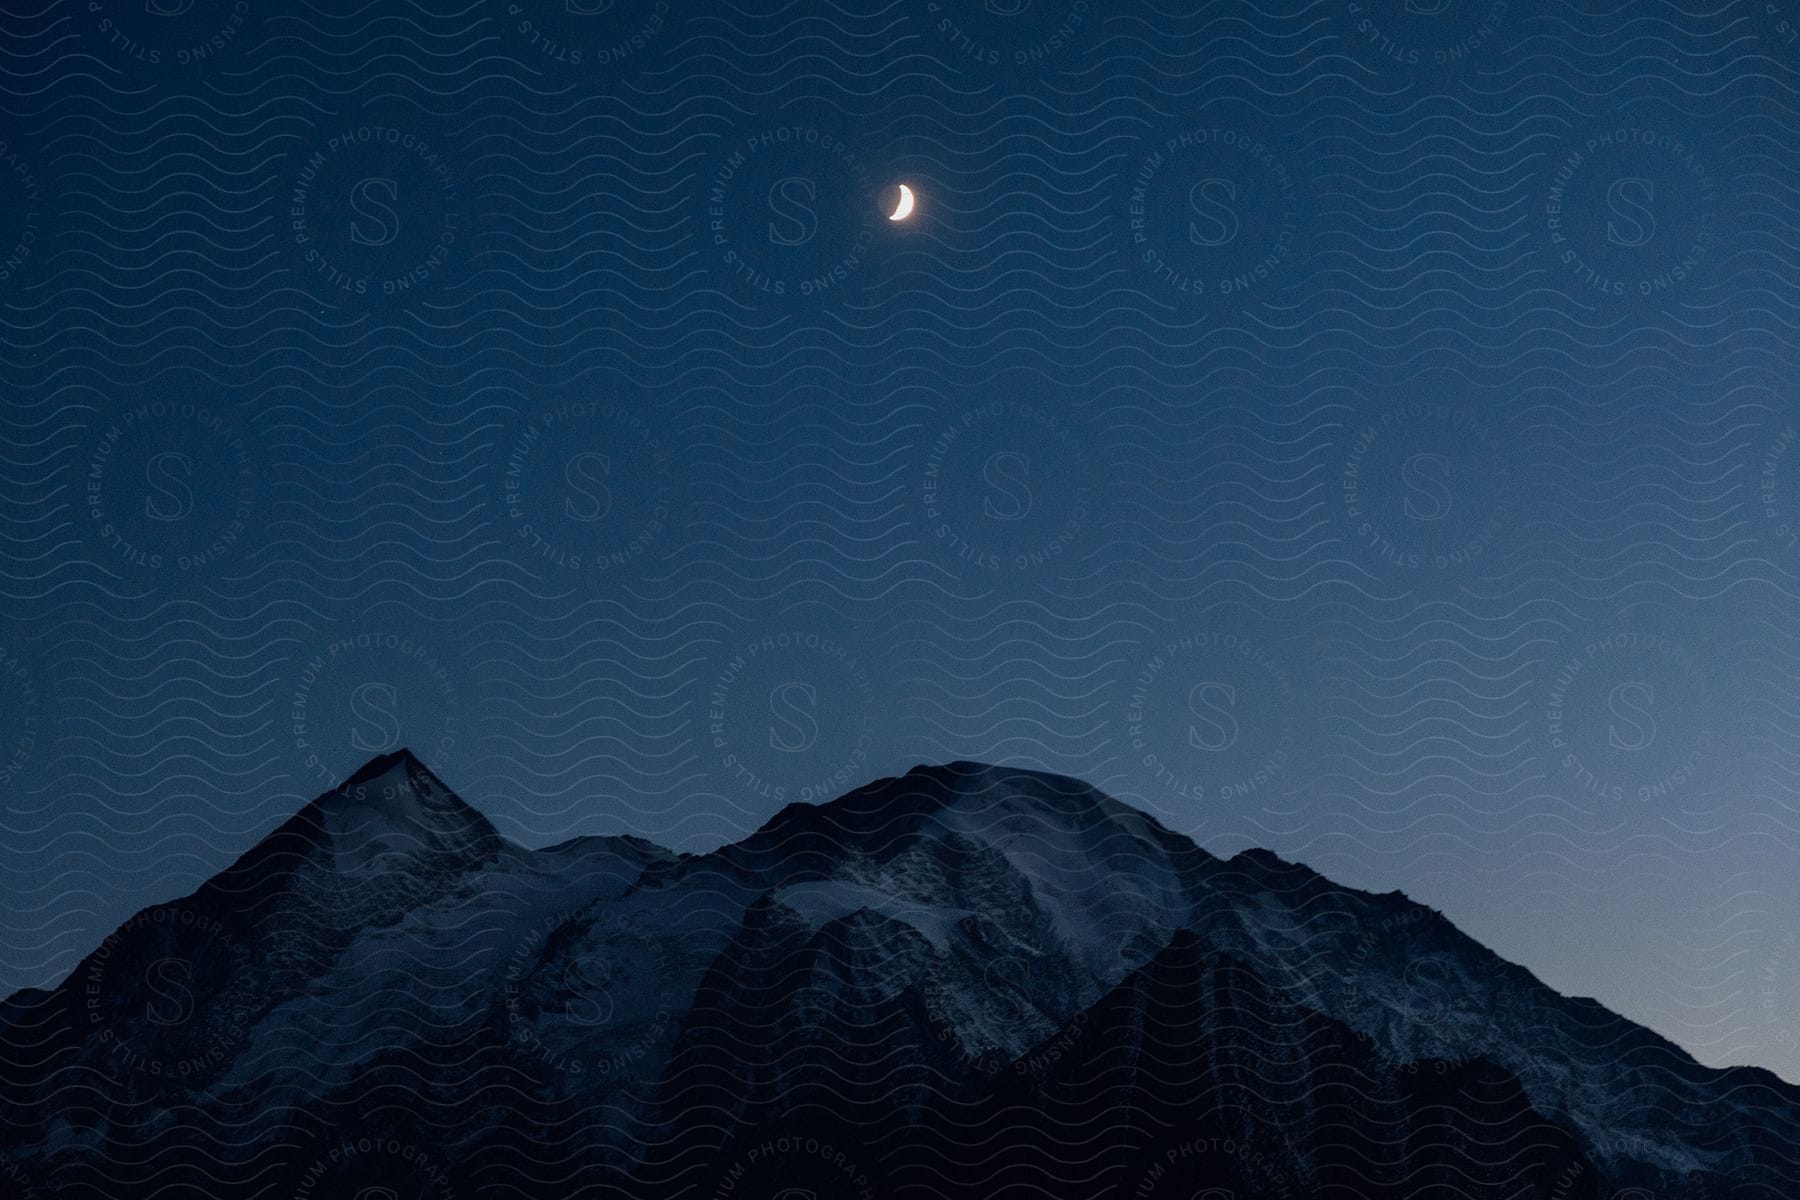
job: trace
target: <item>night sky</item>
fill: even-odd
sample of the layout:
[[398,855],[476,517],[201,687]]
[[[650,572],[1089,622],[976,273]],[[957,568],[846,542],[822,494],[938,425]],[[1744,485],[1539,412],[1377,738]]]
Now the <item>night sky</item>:
[[[790,801],[818,801],[917,763],[975,758],[1077,773],[1222,854],[1260,844],[1360,888],[1406,891],[1564,992],[1593,996],[1716,1064],[1755,1062],[1800,1079],[1800,370],[1800,4],[1425,0],[1165,4],[1090,0],[249,4],[227,0],[57,0],[0,17],[0,912],[0,989],[53,982],[130,912],[184,894],[371,755],[405,744],[523,844],[626,831],[690,851],[744,835]],[[917,193],[909,220],[885,220],[888,188]]]

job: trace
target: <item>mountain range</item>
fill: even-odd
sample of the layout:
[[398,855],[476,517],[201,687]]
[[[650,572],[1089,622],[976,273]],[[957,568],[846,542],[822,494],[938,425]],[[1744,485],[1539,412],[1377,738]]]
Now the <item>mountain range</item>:
[[677,854],[635,837],[584,837],[534,851],[510,842],[407,750],[381,756],[305,807],[188,897],[142,910],[107,937],[54,989],[25,989],[0,1004],[0,1189],[13,1196],[410,1197],[954,1197],[1635,1200],[1800,1197],[1800,1091],[1759,1068],[1714,1069],[1592,1000],[1563,996],[1400,893],[1359,892],[1260,849],[1224,859],[1072,777],[970,762],[918,767],[819,805],[790,804],[747,838],[704,854]]

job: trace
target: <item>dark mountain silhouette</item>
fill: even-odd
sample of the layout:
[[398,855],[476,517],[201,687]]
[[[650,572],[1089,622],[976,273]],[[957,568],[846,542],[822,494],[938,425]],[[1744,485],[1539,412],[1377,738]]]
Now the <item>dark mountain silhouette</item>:
[[221,1196],[1035,1197],[1149,1197],[1790,1198],[1800,1194],[1800,1092],[1759,1069],[1714,1070],[1592,1001],[1563,997],[1400,894],[1368,895],[1257,850],[1223,860],[1073,778],[971,763],[918,768],[819,806],[790,805],[745,840],[704,855],[676,855],[635,838],[582,838],[534,852],[513,845],[407,752],[380,757],[301,811],[190,897],[138,913],[52,990],[24,990],[0,1006],[0,1173],[19,1194]]

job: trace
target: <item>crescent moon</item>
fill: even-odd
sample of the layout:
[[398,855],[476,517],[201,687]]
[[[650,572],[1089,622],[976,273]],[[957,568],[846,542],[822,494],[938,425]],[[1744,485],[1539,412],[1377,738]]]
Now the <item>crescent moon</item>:
[[890,221],[900,221],[905,219],[914,211],[915,201],[913,193],[908,185],[900,184],[898,200],[893,212],[887,215]]

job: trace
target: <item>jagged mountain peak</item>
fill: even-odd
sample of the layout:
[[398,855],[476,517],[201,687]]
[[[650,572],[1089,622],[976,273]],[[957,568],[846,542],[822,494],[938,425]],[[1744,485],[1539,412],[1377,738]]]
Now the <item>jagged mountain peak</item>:
[[331,856],[330,866],[341,873],[365,873],[424,857],[485,857],[499,849],[503,840],[485,816],[464,801],[407,748],[374,757],[336,787],[313,800],[294,819],[314,832]]
[[440,788],[445,786],[408,747],[400,747],[392,751],[377,754],[335,788],[334,792],[352,791],[360,786],[387,779],[398,780],[416,775],[428,780]]

